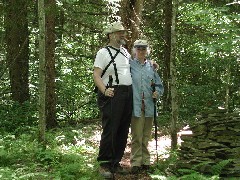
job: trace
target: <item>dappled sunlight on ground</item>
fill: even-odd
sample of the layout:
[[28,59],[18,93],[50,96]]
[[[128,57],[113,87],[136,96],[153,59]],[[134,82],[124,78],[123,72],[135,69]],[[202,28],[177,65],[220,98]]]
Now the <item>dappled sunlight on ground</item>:
[[[151,164],[155,164],[157,160],[157,155],[159,160],[167,159],[169,157],[169,153],[171,148],[171,140],[170,136],[165,135],[161,135],[160,131],[159,133],[158,131],[157,142],[157,150],[156,147],[156,141],[154,138],[154,129],[153,127],[152,133],[152,137],[150,141],[149,142],[149,146],[148,146],[151,156]],[[75,136],[76,145],[82,145],[83,141],[85,143],[85,147],[89,145],[95,148],[96,157],[97,157],[99,142],[100,144],[101,134],[101,126],[98,122],[97,124],[92,124],[90,127],[89,125],[84,127],[84,128],[79,129],[77,134],[81,136],[78,140]],[[130,164],[131,142],[131,133],[129,130],[129,135],[126,148],[125,151],[124,156],[121,162],[121,165],[130,171]],[[118,180],[138,179],[139,180],[148,180],[153,179],[145,172],[143,172],[137,175],[130,174],[126,176],[122,176],[118,174],[116,174],[115,179]],[[182,134],[189,134],[193,133],[184,129],[178,133],[178,144],[180,145],[182,141],[181,142],[181,138],[180,138]],[[83,138],[82,134],[86,134],[89,136]]]
[[[166,136],[162,136],[158,135],[157,146],[157,151],[156,148],[156,142],[154,138],[152,138],[149,142],[149,143],[148,147],[151,155],[151,163],[154,164],[152,163],[156,162],[157,156],[157,152],[159,158],[167,158],[168,154],[167,153],[171,145],[171,141],[170,137]],[[121,164],[126,167],[130,167],[130,163],[131,143],[131,138],[129,134],[129,136],[127,146],[125,150],[124,158],[122,160]]]

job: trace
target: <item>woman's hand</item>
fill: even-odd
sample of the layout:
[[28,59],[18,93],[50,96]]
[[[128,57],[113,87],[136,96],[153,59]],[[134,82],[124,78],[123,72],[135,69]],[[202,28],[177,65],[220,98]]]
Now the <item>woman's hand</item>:
[[157,98],[158,96],[158,92],[156,90],[154,93],[153,91],[152,98]]

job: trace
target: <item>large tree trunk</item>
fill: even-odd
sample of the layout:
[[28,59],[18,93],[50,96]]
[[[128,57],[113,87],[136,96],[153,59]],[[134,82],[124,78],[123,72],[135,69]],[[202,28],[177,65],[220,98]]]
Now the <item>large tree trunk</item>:
[[177,145],[177,130],[176,125],[178,118],[178,98],[176,84],[176,42],[176,20],[177,4],[177,0],[172,0],[172,10],[171,37],[171,47],[170,66],[171,85],[171,104],[172,110],[171,129],[171,147],[172,149],[176,149]]
[[28,38],[29,33],[28,29],[27,12],[27,4],[28,6],[27,0],[23,0],[19,1],[15,0],[6,1],[6,22],[5,20],[6,28],[6,36],[7,54],[6,56],[9,68],[10,82],[12,97],[13,100],[22,103],[25,101],[29,100],[30,96],[29,91],[29,82],[28,78],[29,74],[29,36]]
[[170,108],[171,102],[170,81],[170,63],[171,45],[171,31],[172,13],[172,0],[165,0],[164,3],[163,15],[164,17],[164,57],[163,75],[163,79],[164,79],[163,83],[164,87],[163,102],[163,110],[166,111],[170,111],[171,107]]
[[45,112],[46,106],[45,108],[46,89],[46,83],[45,78],[46,76],[45,59],[45,15],[44,0],[38,0],[38,6],[39,34],[39,142],[45,144],[45,140],[46,122],[46,116]]
[[130,38],[128,42],[127,43],[127,49],[128,49],[130,53],[133,46],[133,42],[140,37],[141,33],[140,27],[142,19],[142,15],[143,5],[144,0],[122,0],[121,2],[121,6],[120,13],[121,19],[125,27],[127,27],[131,32],[130,36],[128,37]]
[[56,75],[55,70],[55,55],[54,57],[56,44],[55,42],[56,38],[55,29],[55,25],[56,5],[56,1],[54,0],[47,0],[45,1],[46,13],[46,47],[45,51],[46,65],[46,115],[46,124],[48,129],[53,128],[57,126],[56,113],[56,95],[55,91],[56,87],[55,79]]

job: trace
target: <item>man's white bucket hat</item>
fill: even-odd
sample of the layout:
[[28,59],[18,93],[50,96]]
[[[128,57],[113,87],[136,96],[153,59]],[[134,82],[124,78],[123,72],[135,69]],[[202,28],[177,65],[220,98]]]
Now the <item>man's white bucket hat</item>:
[[148,45],[147,40],[143,40],[139,39],[140,40],[136,40],[134,43],[134,48],[137,47],[147,47]]
[[104,34],[108,34],[119,31],[127,31],[123,26],[121,22],[114,22],[112,23],[107,26],[107,28],[105,28],[103,32]]

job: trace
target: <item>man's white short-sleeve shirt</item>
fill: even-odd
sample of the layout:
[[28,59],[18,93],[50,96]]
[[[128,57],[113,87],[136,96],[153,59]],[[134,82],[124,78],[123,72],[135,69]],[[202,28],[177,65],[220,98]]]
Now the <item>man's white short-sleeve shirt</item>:
[[[116,56],[114,60],[116,64],[119,83],[118,85],[130,85],[132,84],[132,80],[130,70],[130,62],[129,64],[130,55],[125,48],[121,47],[120,49],[120,53]],[[105,48],[101,48],[97,53],[94,64],[94,67],[97,67],[103,70],[104,70],[111,60],[111,57],[107,49]],[[102,78],[104,84],[107,85],[109,80],[109,75],[112,75],[113,79],[113,85],[117,85],[116,80],[115,72],[114,67],[112,62],[111,65],[110,65],[105,73]],[[111,48],[109,48],[111,52],[113,57],[117,52],[117,51]]]

